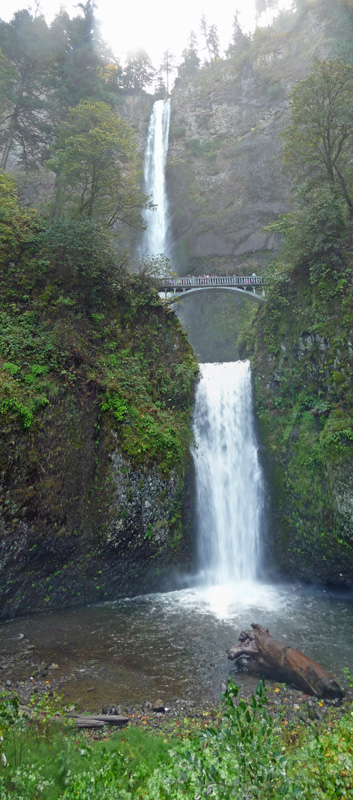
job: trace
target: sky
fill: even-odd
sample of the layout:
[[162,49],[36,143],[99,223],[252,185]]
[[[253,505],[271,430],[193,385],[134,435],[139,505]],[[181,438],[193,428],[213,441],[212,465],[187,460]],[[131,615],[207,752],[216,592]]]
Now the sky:
[[[254,0],[197,0],[179,0],[173,3],[168,3],[164,0],[126,0],[120,3],[115,0],[97,0],[96,18],[101,23],[100,28],[103,39],[111,48],[114,54],[124,63],[127,52],[143,48],[151,58],[154,66],[159,67],[164,52],[168,49],[175,55],[177,63],[181,60],[182,50],[186,47],[190,31],[194,30],[198,37],[201,55],[200,20],[204,13],[209,25],[216,24],[219,34],[222,52],[231,43],[233,19],[236,9],[240,12],[239,18],[244,30],[251,30],[254,25]],[[76,6],[78,0],[39,0],[38,5],[49,23],[61,7],[65,7],[71,17],[78,13]],[[9,21],[16,10],[27,7],[35,14],[37,0],[3,0],[0,16],[3,20]],[[280,0],[280,5],[289,7],[292,0]]]

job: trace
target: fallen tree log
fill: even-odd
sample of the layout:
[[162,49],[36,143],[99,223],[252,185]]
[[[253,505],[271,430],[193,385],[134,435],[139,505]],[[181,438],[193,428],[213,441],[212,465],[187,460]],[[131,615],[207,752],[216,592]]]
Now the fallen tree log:
[[292,684],[306,693],[315,695],[322,698],[343,700],[344,691],[333,674],[330,673],[299,651],[284,643],[277,640],[271,636],[268,630],[255,623],[251,623],[252,631],[243,631],[239,637],[240,645],[231,647],[226,651],[229,659],[238,661],[239,665],[251,672],[255,672],[261,676]]

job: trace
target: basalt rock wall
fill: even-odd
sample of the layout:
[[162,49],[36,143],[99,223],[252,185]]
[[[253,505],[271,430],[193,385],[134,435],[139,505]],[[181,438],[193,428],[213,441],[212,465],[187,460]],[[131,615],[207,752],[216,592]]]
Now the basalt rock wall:
[[167,176],[171,220],[170,227],[173,246],[173,264],[181,274],[219,271],[248,270],[265,261],[278,250],[278,241],[273,235],[260,233],[264,225],[288,209],[290,205],[290,187],[282,166],[282,146],[281,133],[288,120],[288,94],[295,82],[305,76],[310,69],[313,59],[328,57],[331,47],[326,32],[327,22],[315,8],[301,15],[293,15],[284,30],[279,26],[257,31],[247,51],[240,56],[232,54],[177,80],[172,96],[170,133]]
[[37,431],[23,436],[12,431],[2,436],[2,452],[8,454],[3,469],[0,490],[2,501],[0,516],[0,616],[4,618],[54,608],[79,605],[164,589],[175,585],[177,565],[189,565],[192,555],[192,547],[187,533],[189,520],[182,525],[183,470],[173,470],[167,479],[157,468],[137,467],[122,453],[111,426],[107,422],[97,435],[97,407],[93,396],[89,399],[63,397],[45,414]]
[[307,280],[294,279],[283,282],[269,298],[265,309],[260,309],[255,328],[254,353],[252,357],[257,412],[262,424],[259,429],[265,447],[269,498],[272,503],[270,530],[275,565],[282,576],[346,587],[353,586],[353,421],[352,417],[353,387],[351,369],[353,346],[351,272],[349,281],[343,279],[341,288],[335,275],[327,277],[324,292]]

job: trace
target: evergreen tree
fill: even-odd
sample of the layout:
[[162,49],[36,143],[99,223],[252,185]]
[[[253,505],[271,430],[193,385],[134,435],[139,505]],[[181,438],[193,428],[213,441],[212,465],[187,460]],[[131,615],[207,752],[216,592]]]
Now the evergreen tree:
[[142,49],[138,50],[128,54],[126,67],[125,68],[123,78],[123,85],[125,89],[136,91],[141,91],[151,84],[155,76],[155,70],[151,60],[146,51]]
[[16,12],[9,24],[0,20],[0,48],[5,59],[2,63],[2,85],[1,90],[4,111],[0,127],[1,168],[6,169],[10,153],[16,149],[16,157],[26,170],[38,166],[53,135],[53,127],[49,112],[48,93],[53,81],[53,62],[55,58],[53,44],[47,24],[42,16],[34,17],[26,10]]
[[159,74],[156,81],[154,94],[157,99],[164,99],[168,96],[166,84],[165,85],[164,79],[162,74]]
[[71,19],[65,10],[61,10],[52,23],[51,30],[57,42],[58,52],[56,78],[52,101],[53,113],[59,114],[59,119],[65,117],[69,108],[78,104],[81,100],[89,98],[96,99],[105,99],[104,81],[102,77],[106,63],[104,46],[100,38],[94,14],[95,8],[94,0],[88,0],[85,4],[79,3],[77,7],[83,12]]
[[201,33],[204,38],[205,42],[205,48],[208,54],[210,63],[212,63],[219,55],[219,37],[218,33],[217,26],[213,24],[214,25],[209,26],[206,19],[205,15],[203,15],[200,22]]
[[232,55],[238,56],[243,54],[248,48],[250,44],[250,38],[243,31],[240,24],[239,19],[239,12],[237,9],[233,19],[233,28],[232,41],[227,51],[227,55],[228,57]]
[[267,24],[270,25],[272,16],[270,12],[274,12],[278,7],[278,0],[255,0],[255,15],[256,23],[258,24],[261,17],[266,16],[267,20]]
[[175,68],[174,65],[174,56],[168,48],[164,53],[162,61],[159,70],[159,76],[164,77],[165,81],[167,95],[169,95],[170,87],[170,82],[172,74]]
[[182,52],[183,62],[179,65],[178,70],[178,76],[187,75],[191,75],[199,68],[200,64],[200,59],[198,55],[198,51],[197,38],[195,32],[191,31],[189,36],[188,45]]

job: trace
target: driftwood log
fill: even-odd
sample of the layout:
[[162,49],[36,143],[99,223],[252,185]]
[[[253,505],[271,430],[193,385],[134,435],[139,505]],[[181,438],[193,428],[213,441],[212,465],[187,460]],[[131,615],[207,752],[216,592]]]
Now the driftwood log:
[[228,658],[236,661],[248,671],[256,673],[264,677],[291,684],[305,692],[322,698],[343,700],[344,691],[334,676],[312,660],[299,651],[284,643],[277,640],[270,635],[268,630],[255,623],[251,623],[252,631],[243,631],[239,637],[240,645],[231,647],[227,651]]

